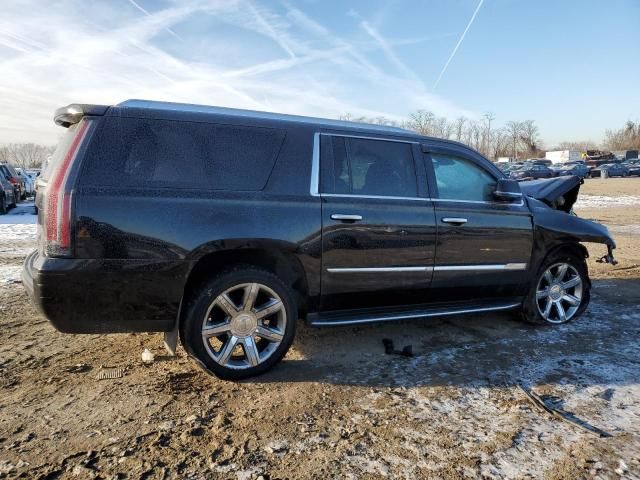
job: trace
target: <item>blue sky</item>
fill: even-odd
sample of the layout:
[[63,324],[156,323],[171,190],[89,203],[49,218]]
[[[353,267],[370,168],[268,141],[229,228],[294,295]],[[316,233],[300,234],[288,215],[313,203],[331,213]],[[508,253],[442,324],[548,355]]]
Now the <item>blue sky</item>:
[[415,109],[428,109],[442,116],[480,118],[484,112],[494,112],[496,126],[510,120],[536,119],[546,145],[563,140],[601,139],[605,129],[618,127],[628,120],[640,120],[640,0],[536,0],[497,0],[351,1],[164,0],[80,0],[34,1],[4,1],[0,24],[0,143],[30,141],[54,144],[61,130],[52,123],[53,109],[71,102],[114,104],[128,98],[158,99],[330,117],[345,114],[388,117],[400,121]]

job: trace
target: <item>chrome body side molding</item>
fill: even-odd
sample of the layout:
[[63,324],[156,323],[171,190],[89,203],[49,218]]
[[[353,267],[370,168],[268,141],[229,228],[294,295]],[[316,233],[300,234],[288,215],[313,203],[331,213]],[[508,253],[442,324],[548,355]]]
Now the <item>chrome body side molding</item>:
[[370,267],[360,268],[356,267],[340,268],[335,268],[331,267],[326,269],[329,273],[391,273],[414,272],[422,271],[426,272],[435,271],[433,272],[444,271],[498,271],[502,270],[506,271],[527,270],[527,263],[509,263],[507,264],[477,265],[453,265],[429,266],[413,266],[391,267]]

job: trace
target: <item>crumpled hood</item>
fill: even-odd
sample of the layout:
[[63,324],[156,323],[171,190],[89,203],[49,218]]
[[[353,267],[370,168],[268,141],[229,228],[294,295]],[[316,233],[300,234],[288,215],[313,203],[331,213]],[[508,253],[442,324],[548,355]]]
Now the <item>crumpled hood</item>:
[[584,181],[580,178],[576,176],[564,176],[548,179],[540,179],[520,182],[520,187],[524,195],[534,198],[543,202],[555,209],[561,210],[569,213],[577,199],[580,186]]

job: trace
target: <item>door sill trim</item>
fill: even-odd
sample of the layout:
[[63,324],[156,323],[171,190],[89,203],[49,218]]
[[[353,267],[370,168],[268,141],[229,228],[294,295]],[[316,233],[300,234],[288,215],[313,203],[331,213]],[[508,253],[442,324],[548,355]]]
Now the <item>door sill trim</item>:
[[431,309],[420,308],[413,310],[398,311],[386,313],[381,313],[366,315],[353,310],[342,315],[330,314],[324,318],[321,314],[310,314],[309,324],[318,327],[331,326],[354,325],[381,322],[446,316],[485,312],[509,310],[517,308],[521,306],[521,302],[510,302],[492,305],[480,306],[450,306],[447,308],[438,307]]

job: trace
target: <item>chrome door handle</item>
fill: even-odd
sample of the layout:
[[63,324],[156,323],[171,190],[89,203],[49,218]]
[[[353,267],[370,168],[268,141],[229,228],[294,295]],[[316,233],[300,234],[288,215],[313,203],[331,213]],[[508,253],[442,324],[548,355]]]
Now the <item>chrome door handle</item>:
[[444,217],[443,219],[442,217],[442,222],[446,223],[455,224],[462,224],[467,223],[467,219],[466,218],[454,217]]
[[341,214],[332,214],[330,219],[341,221],[350,221],[354,222],[363,220],[361,215]]

